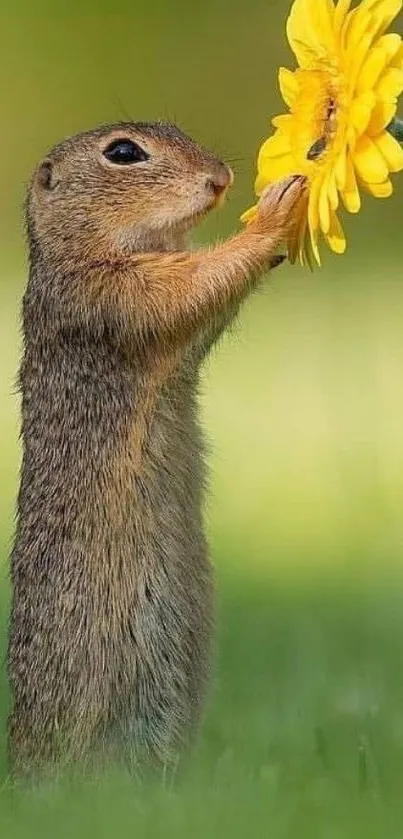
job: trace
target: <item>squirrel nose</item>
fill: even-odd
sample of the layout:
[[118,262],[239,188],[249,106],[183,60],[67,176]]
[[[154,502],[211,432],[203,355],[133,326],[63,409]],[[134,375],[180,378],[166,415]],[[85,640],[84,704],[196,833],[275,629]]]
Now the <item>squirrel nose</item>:
[[213,191],[214,195],[218,197],[227,189],[232,185],[234,178],[232,170],[224,164],[220,164],[216,171],[210,174],[206,181],[206,185],[208,189]]

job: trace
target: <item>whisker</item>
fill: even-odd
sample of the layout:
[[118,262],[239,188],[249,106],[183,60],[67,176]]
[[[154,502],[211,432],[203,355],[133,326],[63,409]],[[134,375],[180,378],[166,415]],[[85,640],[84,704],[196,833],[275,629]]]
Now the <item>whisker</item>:
[[127,110],[122,101],[118,95],[115,94],[110,98],[114,108],[116,108],[119,113],[119,118],[132,123],[136,122],[136,120]]

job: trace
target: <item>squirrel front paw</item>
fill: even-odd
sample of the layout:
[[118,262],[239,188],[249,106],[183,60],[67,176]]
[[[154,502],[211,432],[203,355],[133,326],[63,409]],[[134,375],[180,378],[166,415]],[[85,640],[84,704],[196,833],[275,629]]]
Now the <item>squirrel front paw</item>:
[[299,175],[293,175],[266,187],[261,196],[258,206],[258,212],[255,220],[250,226],[254,232],[273,236],[279,241],[286,238],[294,220],[294,213],[306,191],[307,181],[306,177]]

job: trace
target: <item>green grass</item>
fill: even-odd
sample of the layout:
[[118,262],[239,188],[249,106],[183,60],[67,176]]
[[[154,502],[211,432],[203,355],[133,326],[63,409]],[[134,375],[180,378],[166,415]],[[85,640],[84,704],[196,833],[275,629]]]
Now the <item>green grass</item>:
[[[20,837],[106,837],[132,835],[142,837],[306,837],[401,837],[403,824],[402,783],[403,745],[403,597],[387,585],[380,591],[373,583],[351,586],[333,579],[331,586],[309,584],[305,589],[274,584],[261,587],[221,575],[219,643],[210,707],[197,750],[174,784],[142,784],[116,775],[101,783],[66,783],[57,789],[40,789],[30,793],[13,792],[6,781],[2,738],[0,808],[2,835],[8,839]],[[5,690],[1,686],[1,713],[5,715]]]

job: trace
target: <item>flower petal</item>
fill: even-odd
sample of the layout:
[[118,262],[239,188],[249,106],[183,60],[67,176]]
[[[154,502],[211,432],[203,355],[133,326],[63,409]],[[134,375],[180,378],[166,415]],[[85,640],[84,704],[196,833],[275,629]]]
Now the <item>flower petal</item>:
[[401,49],[403,45],[401,35],[394,33],[389,33],[384,35],[377,41],[375,45],[375,49],[381,49],[387,56],[389,63],[393,60],[398,56]]
[[330,207],[332,211],[337,211],[339,204],[339,196],[337,188],[336,179],[336,175],[334,169],[331,169],[329,177],[329,183],[328,190]]
[[393,66],[399,69],[403,70],[403,43],[398,52],[391,62],[392,66]]
[[258,207],[259,206],[255,205],[244,212],[241,216],[241,221],[246,224],[248,224],[252,222],[256,217],[258,212]]
[[362,41],[365,35],[372,33],[374,25],[370,13],[364,13],[361,2],[361,5],[351,11],[346,18],[342,30],[341,36],[347,58],[354,55],[355,51]]
[[[349,88],[352,92],[358,89],[358,82],[361,77],[363,64],[367,56],[371,46],[372,38],[371,34],[365,34],[353,52],[353,56],[349,70]],[[370,89],[369,86],[362,89],[362,90],[366,90]]]
[[387,198],[391,196],[393,192],[393,187],[392,183],[389,178],[388,180],[381,184],[373,184],[362,182],[362,186],[368,193],[374,197],[379,198]]
[[323,54],[324,48],[334,48],[335,44],[333,27],[334,9],[332,0],[295,0],[287,22],[287,36],[291,47],[294,52],[301,67],[308,67],[314,58]]
[[342,191],[345,187],[347,175],[347,149],[345,145],[339,155],[336,162],[335,167],[335,173],[337,188]]
[[387,102],[392,102],[403,92],[403,70],[394,67],[390,67],[381,76],[375,88],[376,96]]
[[[313,271],[315,261],[317,261],[315,256],[313,252],[311,238],[308,226],[307,224],[304,240],[302,244],[301,251],[299,257],[302,265],[307,265]],[[319,253],[318,252],[319,259],[318,264],[321,264]]]
[[364,91],[372,90],[382,74],[398,50],[401,42],[400,36],[391,34],[378,41],[376,45],[369,51],[365,60],[361,67],[360,73],[357,82],[357,92],[361,93]]
[[335,32],[339,33],[344,23],[346,16],[349,11],[351,4],[352,0],[339,0],[336,7],[335,12],[334,22]]
[[348,155],[347,160],[347,170],[345,188],[341,191],[343,202],[347,210],[351,213],[358,213],[361,207],[361,200],[358,188],[353,164],[351,159]]
[[330,215],[329,192],[329,178],[331,174],[327,173],[324,179],[319,195],[319,215],[320,225],[322,230],[325,234],[328,233],[330,226]]
[[383,183],[387,178],[389,173],[387,165],[382,155],[370,137],[364,136],[359,139],[353,153],[353,162],[360,178],[369,183]]
[[363,0],[355,11],[364,17],[371,17],[373,24],[373,29],[374,37],[381,35],[387,30],[391,23],[397,16],[401,10],[403,5],[403,0]]
[[310,189],[309,196],[308,211],[310,228],[311,227],[315,229],[319,228],[319,200],[320,192],[322,185],[323,181],[319,176],[312,183]]
[[306,236],[307,222],[308,196],[306,192],[302,196],[295,210],[293,227],[292,227],[288,243],[289,259],[292,265],[294,263],[303,250],[304,241]]
[[313,30],[320,34],[322,43],[331,48],[334,44],[334,22],[335,10],[333,0],[321,0],[321,3],[316,0],[305,0],[311,24]]
[[[376,27],[375,30],[375,36],[379,36],[385,32],[401,10],[403,6],[403,0],[373,0],[373,2],[368,4],[372,6],[370,10]],[[365,0],[364,1],[361,6],[365,6]]]
[[293,72],[286,68],[282,67],[279,71],[279,83],[281,94],[288,107],[292,107],[293,104],[298,93],[299,88],[297,75]]
[[255,183],[255,191],[258,197],[265,187],[269,184],[288,176],[296,173],[297,166],[295,160],[291,154],[285,155],[263,161],[258,168],[258,174]]
[[383,131],[379,136],[374,138],[374,142],[381,153],[388,166],[390,172],[395,173],[401,171],[403,168],[403,149],[397,140],[387,131]]
[[308,222],[313,253],[316,260],[320,266],[321,262],[318,246],[319,220],[319,197],[322,184],[322,180],[319,176],[315,181],[312,182],[309,196],[308,215]]
[[[312,249],[311,241],[307,225],[306,224],[305,236],[303,242],[301,243],[301,247],[299,255],[300,262],[302,266],[307,265],[312,271],[314,267],[314,260],[315,258],[313,254]],[[319,266],[320,264],[320,256],[319,258]]]
[[375,94],[370,90],[368,90],[353,101],[350,110],[349,119],[355,130],[357,137],[360,137],[367,129],[376,101]]
[[281,156],[289,153],[291,149],[290,138],[278,129],[275,134],[268,138],[261,146],[258,157],[258,169],[262,165],[264,161]]
[[292,7],[289,17],[291,31],[296,29],[313,39],[312,43],[323,42],[323,37],[331,32],[334,16],[334,6],[332,0],[305,0],[295,0]]
[[372,137],[377,135],[386,128],[395,116],[397,108],[397,105],[392,103],[388,103],[378,100],[375,105],[370,121],[367,128],[367,133]]
[[315,229],[310,228],[310,241],[313,255],[318,265],[321,266],[321,258],[319,250],[319,240],[318,229],[314,230]]
[[279,115],[272,119],[272,125],[276,128],[280,130],[285,133],[291,133],[295,127],[295,123],[293,118],[291,114],[287,114],[283,115]]
[[331,214],[329,233],[326,236],[326,240],[333,251],[338,254],[342,254],[345,252],[347,244],[345,235],[342,227],[336,212]]

